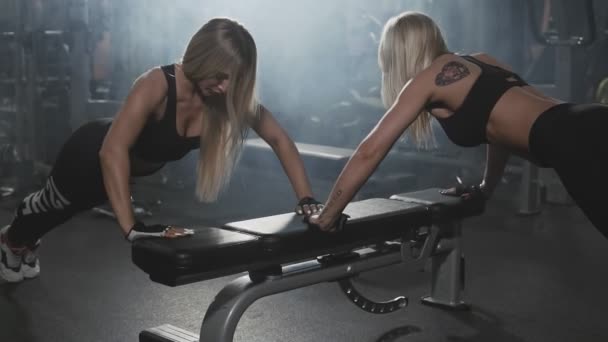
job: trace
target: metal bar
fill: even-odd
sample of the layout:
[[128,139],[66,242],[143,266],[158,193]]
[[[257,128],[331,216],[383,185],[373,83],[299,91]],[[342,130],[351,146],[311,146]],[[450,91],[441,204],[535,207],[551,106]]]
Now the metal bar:
[[442,232],[452,232],[451,237],[447,239],[442,239],[438,244],[435,252],[431,260],[432,269],[431,282],[431,294],[421,299],[423,304],[455,310],[465,310],[469,309],[469,305],[464,301],[464,269],[462,249],[462,228],[460,222],[452,222],[440,227]]
[[377,251],[364,254],[357,260],[336,265],[322,265],[315,261],[310,261],[292,265],[283,268],[283,274],[267,278],[259,282],[253,282],[248,275],[236,279],[221,290],[209,307],[203,321],[200,334],[201,341],[208,341],[227,342],[232,341],[237,324],[245,310],[257,300],[267,296],[327,281],[333,281],[359,273],[387,266],[401,262],[401,255],[398,251],[383,252]]
[[541,213],[541,196],[540,194],[541,190],[540,183],[539,168],[531,163],[526,161],[524,167],[521,181],[520,196],[520,206],[518,212],[521,215],[533,215]]

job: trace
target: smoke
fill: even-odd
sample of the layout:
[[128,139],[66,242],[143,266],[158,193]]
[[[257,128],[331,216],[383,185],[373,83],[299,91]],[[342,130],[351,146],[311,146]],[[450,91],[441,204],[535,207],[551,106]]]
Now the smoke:
[[[240,0],[223,1],[217,0],[198,1],[192,0],[178,0],[168,7],[164,1],[132,0],[115,9],[113,43],[122,47],[118,49],[118,63],[123,65],[126,84],[148,68],[156,65],[175,62],[179,59],[191,35],[212,17],[230,17],[240,22],[251,32],[258,48],[258,90],[261,102],[270,109],[295,141],[341,147],[354,149],[378,121],[385,110],[380,103],[380,86],[381,76],[377,61],[378,40],[384,24],[388,18],[406,10],[414,10],[448,14],[455,10],[454,6],[441,6],[441,1],[420,1],[310,0],[306,1]],[[395,172],[403,172],[401,163],[387,163],[396,167]],[[409,142],[405,141],[395,148],[411,149]],[[453,147],[446,139],[439,138],[448,149]],[[190,160],[184,169],[191,170],[194,160]],[[445,22],[450,26],[457,26],[463,23]],[[340,170],[336,170],[330,178],[335,179]],[[275,170],[280,173],[281,169],[278,165]],[[437,173],[446,168],[438,167]],[[317,170],[307,170],[312,174]]]
[[[133,79],[150,67],[179,60],[191,35],[212,17],[230,17],[240,22],[252,33],[258,48],[258,91],[262,103],[273,112],[283,124],[320,131],[318,125],[329,127],[337,124],[344,139],[332,137],[336,132],[311,136],[299,129],[291,132],[297,139],[329,144],[355,145],[383,112],[383,108],[366,105],[364,99],[379,98],[380,72],[377,63],[377,40],[385,19],[398,12],[405,2],[383,1],[371,3],[361,0],[311,1],[233,0],[229,1],[211,0],[177,0],[169,7],[165,1],[151,0],[132,0],[115,4],[112,28],[112,35],[116,67],[116,98],[124,98]],[[369,121],[364,128],[352,135],[348,125],[353,123],[353,117],[356,122]]]
[[[191,35],[211,18],[221,16],[233,18],[240,22],[252,33],[258,48],[258,91],[261,102],[275,114],[295,140],[306,142],[353,148],[366,136],[384,112],[380,102],[380,86],[381,76],[377,61],[377,46],[382,27],[388,18],[406,10],[424,11],[434,17],[445,32],[450,48],[454,51],[469,53],[483,51],[494,54],[504,61],[519,63],[517,50],[508,41],[521,38],[516,36],[510,37],[506,26],[511,23],[506,6],[503,1],[491,0],[479,4],[474,0],[445,1],[415,0],[406,1],[324,0],[295,1],[249,0],[177,0],[171,6],[160,0],[132,0],[115,4],[112,29],[113,45],[115,50],[117,99],[124,98],[133,79],[150,67],[179,60]],[[496,16],[502,13],[502,19],[496,21]],[[502,34],[506,39],[496,40]]]

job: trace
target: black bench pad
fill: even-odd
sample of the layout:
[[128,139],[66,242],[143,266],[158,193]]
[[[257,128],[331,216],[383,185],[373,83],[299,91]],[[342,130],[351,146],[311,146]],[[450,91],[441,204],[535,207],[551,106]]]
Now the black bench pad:
[[133,244],[132,257],[135,264],[148,273],[153,281],[172,286],[248,271],[264,269],[274,265],[289,263],[312,258],[324,254],[345,252],[353,249],[403,237],[413,229],[437,223],[437,216],[445,220],[451,216],[458,218],[465,216],[462,211],[473,215],[481,213],[478,203],[441,195],[438,189],[429,189],[419,192],[399,195],[404,200],[386,199],[371,199],[350,203],[345,210],[350,217],[343,232],[337,233],[325,233],[310,229],[301,216],[290,213],[231,223],[221,228],[198,228],[195,235],[187,238],[170,240],[164,239],[151,239],[138,241]]
[[222,228],[255,235],[260,237],[260,241],[267,254],[277,257],[287,254],[292,257],[294,253],[301,251],[312,253],[328,250],[346,249],[354,244],[360,246],[376,242],[384,241],[388,238],[396,238],[412,227],[418,227],[431,222],[427,206],[388,199],[376,198],[350,203],[343,212],[351,217],[341,233],[324,233],[312,229],[303,221],[303,217],[290,213],[259,218],[227,224]]
[[415,203],[427,206],[433,213],[433,222],[437,223],[446,220],[462,219],[467,217],[479,215],[483,213],[485,209],[485,201],[480,199],[464,201],[456,196],[445,196],[439,192],[444,189],[434,188],[413,192],[397,194],[389,198],[411,203]]
[[235,232],[213,227],[190,227],[195,230],[195,234],[189,237],[173,239],[160,239],[156,238],[139,240],[134,242],[132,248],[132,261],[145,272],[149,274],[152,280],[168,285],[175,286],[178,282],[183,284],[204,279],[211,279],[226,275],[242,272],[248,269],[247,259],[242,256],[260,254],[261,248],[258,237],[243,233]]

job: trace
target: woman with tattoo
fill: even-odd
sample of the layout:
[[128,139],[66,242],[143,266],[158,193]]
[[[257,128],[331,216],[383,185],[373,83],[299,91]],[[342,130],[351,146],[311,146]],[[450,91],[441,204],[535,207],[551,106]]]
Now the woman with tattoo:
[[[373,172],[395,142],[408,128],[414,140],[421,146],[428,145],[432,137],[430,122],[436,118],[448,136],[455,144],[465,147],[487,144],[487,158],[484,176],[478,188],[488,199],[499,182],[510,154],[516,154],[542,167],[554,168],[568,192],[597,229],[608,238],[608,213],[601,198],[608,190],[604,177],[608,174],[608,166],[599,160],[608,157],[602,131],[608,126],[608,106],[596,104],[579,104],[567,103],[547,96],[530,86],[508,67],[486,54],[467,56],[456,55],[448,50],[439,28],[432,19],[422,13],[406,12],[388,20],[384,28],[379,48],[379,62],[383,77],[382,86],[383,101],[388,110],[368,136],[362,141],[338,178],[321,213],[310,218],[310,223],[325,231],[334,231],[341,226],[341,212]],[[443,193],[456,195],[452,189]]]

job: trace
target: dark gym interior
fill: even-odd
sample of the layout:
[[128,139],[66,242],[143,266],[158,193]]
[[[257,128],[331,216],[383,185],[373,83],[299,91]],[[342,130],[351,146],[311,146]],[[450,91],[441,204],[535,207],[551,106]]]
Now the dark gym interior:
[[[10,223],[18,203],[29,193],[43,186],[62,144],[75,129],[89,120],[115,116],[136,77],[151,67],[178,62],[189,37],[210,18],[224,16],[237,19],[249,28],[258,46],[258,97],[296,142],[304,158],[316,199],[325,200],[349,155],[385,113],[380,97],[381,74],[377,56],[379,36],[387,19],[403,11],[421,11],[433,17],[442,28],[451,51],[466,54],[486,51],[512,66],[516,72],[540,90],[564,101],[608,104],[608,2],[601,0],[309,0],[305,1],[239,0],[128,0],[0,0],[0,227]],[[463,300],[469,305],[467,310],[437,307],[419,301],[430,292],[435,274],[429,262],[404,258],[403,262],[354,275],[350,280],[364,296],[378,302],[405,295],[408,306],[386,314],[372,314],[353,305],[335,281],[324,281],[260,298],[249,306],[236,326],[234,341],[370,341],[530,342],[608,341],[608,327],[603,321],[608,315],[608,242],[591,224],[569,196],[553,170],[540,168],[518,157],[512,157],[493,198],[487,202],[483,213],[462,219],[461,251],[467,266],[461,265]],[[102,205],[75,217],[43,237],[40,249],[41,276],[15,284],[0,282],[0,342],[153,341],[197,341],[205,313],[225,286],[248,272],[242,272],[171,286],[155,281],[135,263],[132,247],[121,235],[110,205]],[[292,212],[297,202],[288,180],[271,151],[251,131],[228,187],[216,203],[200,203],[195,196],[196,151],[165,167],[157,174],[132,181],[133,205],[139,220],[191,227],[218,227],[229,223]],[[468,183],[478,181],[484,172],[485,147],[463,149],[453,145],[440,128],[433,130],[437,146],[423,151],[406,138],[399,140],[373,176],[356,196],[357,201],[455,185],[457,177]],[[168,325],[190,332],[173,339],[144,339],[141,332]]]

